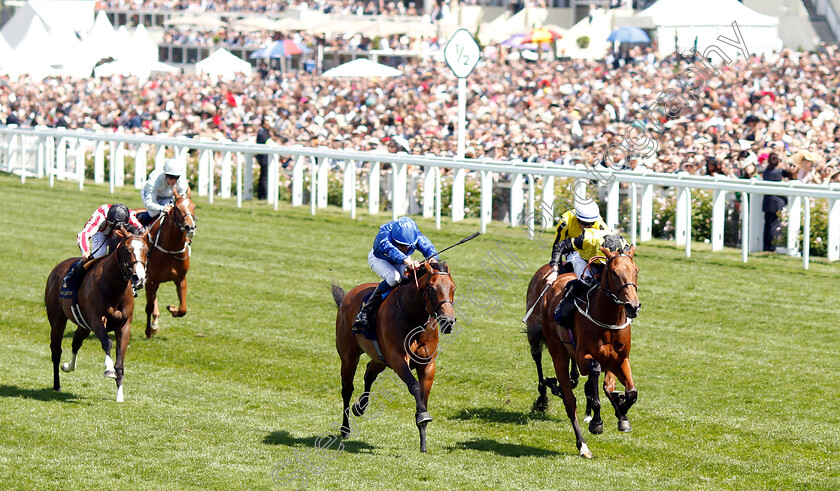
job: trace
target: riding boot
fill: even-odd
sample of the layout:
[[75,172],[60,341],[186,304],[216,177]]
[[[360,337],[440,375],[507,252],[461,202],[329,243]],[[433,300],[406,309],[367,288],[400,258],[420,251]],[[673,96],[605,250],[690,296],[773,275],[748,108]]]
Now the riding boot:
[[375,289],[368,300],[362,307],[353,325],[352,329],[354,333],[363,333],[367,326],[372,313],[374,313],[382,303],[384,294],[391,290],[391,287],[385,279]]
[[561,325],[566,325],[566,322],[576,309],[575,300],[576,297],[592,285],[585,280],[579,279],[569,281],[566,287],[564,297],[555,316],[557,322]]
[[82,258],[73,264],[63,279],[63,288],[70,288],[75,286],[84,270],[84,265],[86,262],[86,260]]

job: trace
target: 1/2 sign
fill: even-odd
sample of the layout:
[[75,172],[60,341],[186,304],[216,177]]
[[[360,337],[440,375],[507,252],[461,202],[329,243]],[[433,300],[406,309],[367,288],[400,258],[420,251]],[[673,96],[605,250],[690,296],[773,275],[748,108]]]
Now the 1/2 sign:
[[465,29],[458,29],[448,41],[444,49],[444,58],[448,65],[452,70],[456,77],[461,78],[466,78],[472,71],[478,63],[480,55],[480,47],[471,34]]

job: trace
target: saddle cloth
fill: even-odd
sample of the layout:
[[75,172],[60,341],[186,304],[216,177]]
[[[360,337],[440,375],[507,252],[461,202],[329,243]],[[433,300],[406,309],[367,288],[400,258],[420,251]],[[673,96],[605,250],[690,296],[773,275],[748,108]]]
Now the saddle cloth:
[[[377,341],[376,332],[376,317],[378,309],[377,311],[371,312],[367,325],[364,331],[364,335],[367,340]],[[363,306],[368,301],[374,290],[372,290],[364,296],[362,304]],[[393,288],[383,295],[382,301],[384,304],[384,300],[397,288]]]

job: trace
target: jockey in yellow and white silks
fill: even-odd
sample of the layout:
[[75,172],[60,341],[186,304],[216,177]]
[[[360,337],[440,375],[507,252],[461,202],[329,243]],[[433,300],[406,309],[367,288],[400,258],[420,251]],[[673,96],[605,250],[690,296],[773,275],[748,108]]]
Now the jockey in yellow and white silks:
[[[608,229],[601,218],[598,206],[593,200],[585,203],[576,203],[574,210],[566,211],[561,217],[556,232],[552,254],[553,259],[555,255],[554,250],[562,241],[579,236],[587,229],[604,230]],[[548,278],[549,283],[553,283],[560,272],[570,272],[573,266],[580,263],[579,253],[573,250],[560,256],[553,271]],[[566,266],[565,271],[561,266]]]

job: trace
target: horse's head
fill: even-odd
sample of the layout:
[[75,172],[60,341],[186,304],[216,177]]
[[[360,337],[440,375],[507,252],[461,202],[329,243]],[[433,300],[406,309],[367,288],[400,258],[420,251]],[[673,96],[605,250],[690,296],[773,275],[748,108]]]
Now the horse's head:
[[637,290],[638,268],[634,262],[635,246],[631,246],[629,250],[625,251],[614,252],[602,246],[601,250],[607,259],[601,281],[601,288],[617,303],[624,306],[626,314],[629,318],[636,318],[641,307]]
[[427,313],[436,318],[441,334],[447,334],[451,333],[456,321],[455,311],[453,306],[455,286],[447,264],[441,261],[434,263],[426,261],[418,272],[418,285],[424,304]]
[[122,227],[114,233],[122,239],[116,251],[119,266],[125,280],[130,281],[134,290],[139,290],[143,288],[146,280],[146,264],[149,252],[148,239],[148,231],[140,235],[131,234]]
[[171,212],[174,222],[182,232],[184,232],[190,240],[194,236],[197,226],[196,218],[194,213],[195,209],[195,204],[192,200],[189,192],[182,196],[174,188],[174,199],[175,197]]

